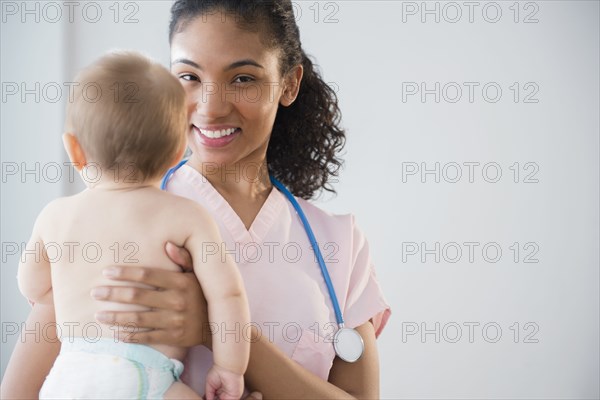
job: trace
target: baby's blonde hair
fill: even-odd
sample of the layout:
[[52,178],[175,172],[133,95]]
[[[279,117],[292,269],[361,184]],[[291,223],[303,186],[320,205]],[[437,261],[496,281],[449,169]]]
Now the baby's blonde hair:
[[67,108],[66,129],[77,137],[88,162],[96,162],[104,173],[110,170],[113,175],[122,177],[140,182],[159,178],[172,164],[185,143],[188,124],[184,89],[173,75],[164,67],[139,53],[127,51],[108,53],[80,72],[76,78],[75,95]]

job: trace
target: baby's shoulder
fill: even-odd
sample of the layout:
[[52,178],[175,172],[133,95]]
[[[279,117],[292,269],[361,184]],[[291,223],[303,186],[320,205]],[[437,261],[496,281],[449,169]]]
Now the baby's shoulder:
[[172,208],[181,207],[182,210],[186,210],[192,212],[197,212],[197,210],[206,210],[198,202],[186,197],[180,196],[179,195],[164,191],[162,191],[164,201],[168,202]]
[[208,211],[201,205],[197,202],[188,198],[180,196],[167,192],[163,192],[164,209],[166,216],[174,220],[181,221],[181,220],[189,222],[200,220],[212,219],[212,217]]
[[61,215],[72,207],[73,203],[77,201],[72,197],[76,196],[68,196],[66,197],[61,197],[54,199],[45,205],[41,211],[39,215],[40,218],[51,218],[58,215]]
[[171,194],[165,193],[169,196],[164,198],[167,202],[162,205],[160,214],[161,224],[164,232],[176,232],[177,235],[182,235],[186,238],[195,237],[203,240],[215,238],[217,237],[219,230],[212,214],[200,204],[190,199]]
[[45,205],[39,213],[34,224],[34,230],[40,232],[46,231],[57,223],[61,217],[67,214],[72,209],[73,201],[72,196],[67,197],[61,197],[54,199]]

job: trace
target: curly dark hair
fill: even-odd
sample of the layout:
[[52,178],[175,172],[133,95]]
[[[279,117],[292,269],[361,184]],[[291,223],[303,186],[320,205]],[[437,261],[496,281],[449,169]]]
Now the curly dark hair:
[[267,150],[267,163],[269,172],[284,184],[295,196],[309,200],[321,189],[335,193],[329,182],[330,178],[337,175],[343,162],[336,154],[345,145],[345,131],[340,127],[341,115],[336,94],[332,88],[324,82],[314,65],[302,48],[291,0],[206,0],[178,0],[172,5],[169,32],[170,43],[176,33],[182,31],[189,22],[197,17],[217,11],[233,16],[240,29],[261,33],[261,39],[268,48],[281,49],[279,63],[282,76],[296,65],[303,64],[303,76],[297,98],[289,107],[279,106]]

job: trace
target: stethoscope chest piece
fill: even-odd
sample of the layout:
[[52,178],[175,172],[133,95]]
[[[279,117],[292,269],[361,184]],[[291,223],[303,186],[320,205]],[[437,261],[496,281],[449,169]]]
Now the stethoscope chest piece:
[[364,343],[362,338],[358,332],[354,329],[348,328],[340,328],[335,334],[333,340],[334,348],[336,353],[339,358],[347,362],[352,363],[358,360],[362,355],[364,351]]

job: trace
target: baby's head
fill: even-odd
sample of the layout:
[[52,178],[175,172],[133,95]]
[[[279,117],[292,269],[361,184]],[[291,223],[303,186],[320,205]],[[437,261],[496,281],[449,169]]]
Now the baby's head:
[[148,182],[158,180],[182,155],[186,145],[187,118],[184,89],[173,75],[161,65],[138,53],[128,51],[108,53],[80,72],[75,80],[77,84],[74,97],[67,107],[65,145],[71,159],[79,170],[85,164],[93,164],[111,179],[128,182]]

